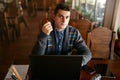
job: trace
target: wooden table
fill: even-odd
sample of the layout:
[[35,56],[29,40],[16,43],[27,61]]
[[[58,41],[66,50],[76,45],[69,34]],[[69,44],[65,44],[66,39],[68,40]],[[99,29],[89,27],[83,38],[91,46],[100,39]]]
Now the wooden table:
[[[13,66],[14,67],[18,73],[22,80],[25,80],[26,76],[29,66],[30,65],[11,65],[4,79],[5,80],[10,80],[11,78],[12,73],[11,73],[10,69],[11,71]],[[12,72],[13,72],[13,71],[12,70]]]
[[[94,65],[98,63],[101,63],[108,64],[108,65],[113,73],[116,77],[115,79],[103,79],[103,78],[100,80],[120,80],[120,60],[92,60],[87,64],[92,68],[94,68]],[[91,78],[96,74],[91,75],[82,70],[81,72],[81,76],[80,80],[91,80]]]
[[[120,80],[120,60],[92,60],[88,63],[88,67],[89,66],[92,68],[94,68],[94,65],[99,63],[106,64],[107,64],[115,76],[117,78],[113,79],[109,79],[111,78],[105,79],[106,78],[101,78],[101,80]],[[95,73],[91,75],[83,70],[81,70],[80,76],[80,80],[92,80],[90,79],[98,73]],[[30,78],[30,71],[28,71],[27,80],[32,80]],[[28,78],[29,78],[30,79],[28,79]]]
[[[92,68],[94,68],[94,65],[98,63],[103,63],[108,65],[112,71],[113,73],[116,77],[115,79],[103,79],[103,78],[100,80],[120,80],[120,60],[92,60],[88,63],[88,67],[89,66]],[[81,71],[80,76],[80,80],[91,80],[91,78],[97,73],[95,73],[91,75],[88,73],[82,70]],[[30,72],[28,69],[28,72],[26,76],[28,78],[25,80],[30,80]],[[26,65],[28,65],[27,63]],[[20,68],[20,70],[21,70],[21,69]]]

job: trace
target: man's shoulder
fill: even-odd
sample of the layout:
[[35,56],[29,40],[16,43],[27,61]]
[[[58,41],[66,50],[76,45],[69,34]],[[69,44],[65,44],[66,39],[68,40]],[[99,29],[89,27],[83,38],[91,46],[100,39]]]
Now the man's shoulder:
[[68,25],[69,30],[72,31],[77,31],[78,29],[77,28],[70,25]]

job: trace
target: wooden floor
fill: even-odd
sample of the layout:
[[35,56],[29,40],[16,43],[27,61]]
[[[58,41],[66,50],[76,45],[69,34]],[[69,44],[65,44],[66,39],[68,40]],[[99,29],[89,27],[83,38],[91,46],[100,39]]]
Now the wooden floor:
[[2,41],[0,41],[0,80],[3,80],[5,76],[5,75],[9,68],[11,64],[28,64],[29,62],[29,54],[31,54],[31,51],[37,39],[37,36],[39,32],[40,23],[41,19],[41,14],[40,16],[38,11],[37,14],[37,16],[29,17],[26,12],[25,12],[24,16],[27,23],[29,27],[29,29],[25,28],[24,24],[20,24],[22,25],[21,29],[21,33],[20,37],[13,42],[12,42],[9,44],[6,43]]

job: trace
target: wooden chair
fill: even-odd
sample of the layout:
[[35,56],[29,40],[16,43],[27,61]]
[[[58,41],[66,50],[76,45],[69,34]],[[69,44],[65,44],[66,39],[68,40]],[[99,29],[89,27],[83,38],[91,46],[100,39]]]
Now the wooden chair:
[[1,40],[5,41],[10,42],[10,40],[11,40],[13,36],[12,37],[13,31],[14,30],[7,25],[8,24],[7,21],[6,13],[5,12],[1,12],[3,13],[0,13],[0,36]]
[[77,10],[73,9],[71,9],[71,13],[70,18],[72,19],[79,20],[80,18],[80,14]]
[[88,33],[88,35],[87,44],[90,49],[92,53],[93,58],[104,59],[113,59],[114,51],[115,37],[115,32],[114,32],[111,30],[105,27],[98,27],[94,29]]
[[18,11],[17,7],[10,5],[7,7],[7,17],[9,17],[13,18],[17,16],[18,16],[18,14],[17,9]]
[[[12,21],[8,19],[8,15],[5,11],[4,13],[5,19],[5,28],[8,39],[9,42],[14,41],[16,37],[16,34],[17,32],[15,28],[10,26],[9,23],[9,22],[13,22],[13,19]],[[14,23],[14,25],[15,25],[15,24]]]
[[87,35],[90,30],[92,30],[93,27],[92,24],[93,26],[92,22],[91,22],[87,19],[86,19],[82,18],[84,19],[74,20],[70,20],[69,24],[77,28],[80,32],[82,36],[85,41],[86,43],[87,41]]
[[74,19],[70,19],[69,24],[70,25],[73,27],[76,27],[77,29],[76,25],[76,21],[78,21]]
[[4,37],[6,37],[5,26],[5,24],[4,13],[0,11],[0,40],[4,40]]

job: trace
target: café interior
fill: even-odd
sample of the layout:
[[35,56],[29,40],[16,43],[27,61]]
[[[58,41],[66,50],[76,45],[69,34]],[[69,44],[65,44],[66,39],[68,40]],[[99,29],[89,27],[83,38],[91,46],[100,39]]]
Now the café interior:
[[[71,12],[69,24],[70,25],[77,28],[80,32],[87,45],[90,49],[92,53],[92,60],[99,60],[98,63],[102,63],[101,62],[100,60],[104,60],[102,62],[106,63],[109,65],[113,72],[116,76],[115,80],[120,80],[120,29],[120,0],[7,0],[0,0],[0,80],[8,80],[5,77],[11,65],[24,65],[29,64],[29,56],[38,37],[38,35],[42,26],[42,23],[44,19],[49,19],[50,21],[53,17],[54,10],[55,6],[59,3],[65,3],[69,5],[71,9]],[[19,1],[21,2],[21,4],[23,12],[23,21],[20,21],[19,17],[17,16],[20,16],[19,5]],[[86,78],[82,76],[80,80],[90,80]],[[95,62],[94,61],[89,64],[92,68],[94,66],[90,64]],[[83,74],[87,75],[84,71]],[[104,79],[107,80],[111,80],[109,79]],[[90,77],[89,74],[88,77]]]

